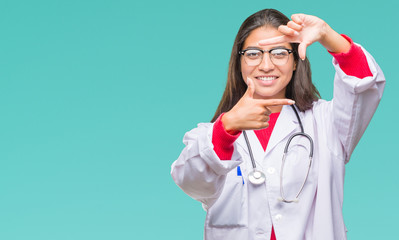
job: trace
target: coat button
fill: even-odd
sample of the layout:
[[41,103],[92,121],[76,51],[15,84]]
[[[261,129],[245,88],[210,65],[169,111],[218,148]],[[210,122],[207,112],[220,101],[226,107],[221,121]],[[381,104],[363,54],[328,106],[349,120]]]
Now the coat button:
[[278,214],[275,216],[275,220],[278,221],[282,219],[282,215],[281,214]]
[[275,172],[275,168],[271,167],[270,166],[267,170],[268,173],[270,174],[274,174]]

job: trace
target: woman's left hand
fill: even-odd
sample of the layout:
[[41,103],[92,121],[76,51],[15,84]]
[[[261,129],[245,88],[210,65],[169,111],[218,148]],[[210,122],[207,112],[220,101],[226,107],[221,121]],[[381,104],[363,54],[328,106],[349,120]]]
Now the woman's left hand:
[[263,40],[259,41],[259,45],[262,46],[272,44],[276,44],[286,42],[292,42],[299,43],[298,51],[300,59],[305,59],[306,55],[306,48],[315,42],[319,42],[328,50],[332,52],[345,52],[349,50],[350,46],[349,42],[340,35],[333,30],[328,24],[318,17],[304,14],[295,14],[291,16],[292,21],[288,21],[287,25],[282,25],[277,29],[284,35],[277,37]]

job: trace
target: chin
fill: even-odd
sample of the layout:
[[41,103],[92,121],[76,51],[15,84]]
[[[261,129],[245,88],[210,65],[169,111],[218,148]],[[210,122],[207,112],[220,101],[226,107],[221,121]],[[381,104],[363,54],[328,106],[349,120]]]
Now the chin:
[[255,96],[257,96],[257,98],[270,99],[278,99],[285,98],[285,92],[276,92],[264,91],[260,91],[262,92],[257,92],[256,91]]

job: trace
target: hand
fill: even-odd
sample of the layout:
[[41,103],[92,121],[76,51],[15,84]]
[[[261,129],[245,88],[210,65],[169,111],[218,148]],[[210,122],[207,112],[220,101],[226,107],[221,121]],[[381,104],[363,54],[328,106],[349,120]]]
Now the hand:
[[251,78],[247,78],[247,83],[248,87],[246,92],[233,108],[231,110],[224,114],[221,120],[226,131],[236,131],[258,129],[266,128],[269,126],[268,122],[271,111],[268,107],[286,105],[291,105],[295,103],[293,100],[287,99],[254,99],[253,96],[255,91],[255,87]]
[[261,46],[272,44],[276,44],[286,42],[292,42],[299,43],[298,51],[300,59],[304,60],[306,56],[306,48],[315,42],[318,41],[322,42],[325,37],[329,31],[333,30],[324,21],[317,17],[309,15],[301,14],[295,14],[291,16],[292,21],[288,21],[287,25],[282,25],[278,27],[278,31],[285,35],[277,37],[263,40],[259,42],[260,47]]

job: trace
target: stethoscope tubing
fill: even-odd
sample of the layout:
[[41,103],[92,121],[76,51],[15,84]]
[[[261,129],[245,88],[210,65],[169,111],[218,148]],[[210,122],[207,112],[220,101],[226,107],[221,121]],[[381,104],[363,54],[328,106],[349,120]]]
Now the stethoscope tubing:
[[[281,198],[279,198],[280,201],[288,203],[294,202],[298,202],[298,198],[301,193],[308,178],[310,171],[312,163],[313,155],[313,150],[314,144],[312,139],[309,135],[304,132],[304,129],[300,118],[295,106],[291,105],[295,113],[299,123],[301,130],[301,132],[296,133],[290,136],[285,146],[283,155],[282,160],[280,175],[280,190]],[[289,146],[292,140],[298,136],[302,136],[307,138],[310,142],[309,161],[308,171],[299,191],[298,192],[294,200],[288,200],[285,198],[283,186],[283,172],[286,158],[288,151]],[[265,176],[263,172],[257,170],[255,161],[246,131],[243,131],[243,133],[248,149],[253,169],[253,171],[249,175],[249,181],[255,185],[259,185],[265,182]]]
[[253,169],[256,169],[256,165],[253,154],[251,147],[249,143],[249,141],[246,131],[243,131],[243,134],[248,147],[248,152],[249,150],[250,157],[252,164]]

